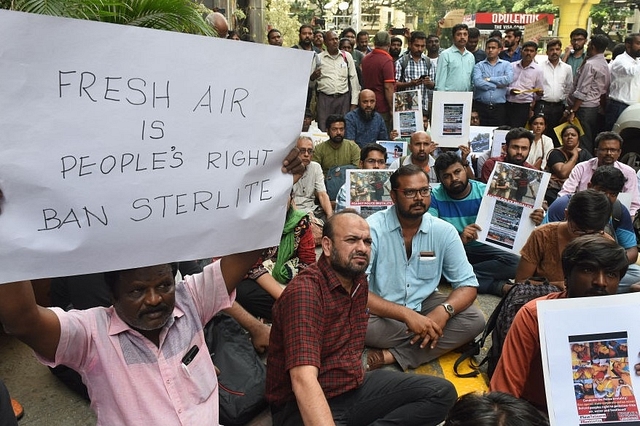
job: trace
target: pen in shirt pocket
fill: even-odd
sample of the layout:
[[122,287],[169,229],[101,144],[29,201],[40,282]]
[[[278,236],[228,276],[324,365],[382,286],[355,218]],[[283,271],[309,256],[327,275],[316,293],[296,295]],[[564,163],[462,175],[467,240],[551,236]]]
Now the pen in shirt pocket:
[[199,349],[197,345],[193,345],[189,350],[184,356],[181,361],[184,366],[188,366],[193,360],[199,351]]

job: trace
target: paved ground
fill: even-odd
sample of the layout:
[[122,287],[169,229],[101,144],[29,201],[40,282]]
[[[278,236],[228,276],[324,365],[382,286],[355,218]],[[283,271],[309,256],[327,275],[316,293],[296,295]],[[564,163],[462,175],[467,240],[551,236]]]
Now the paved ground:
[[[19,421],[19,426],[60,426],[95,425],[95,417],[90,409],[89,404],[62,385],[47,369],[36,361],[31,350],[20,342],[0,333],[0,376],[7,386],[11,395],[23,405],[25,412],[24,417]],[[458,354],[453,353],[442,358],[438,361],[427,364],[414,371],[418,374],[432,374],[447,378],[455,384],[459,394],[463,394],[476,390],[486,390],[486,383],[484,377],[472,379],[461,379],[454,376],[452,368]],[[483,295],[478,298],[478,302],[486,315],[490,314],[500,299],[496,297]],[[270,426],[271,422],[266,412],[250,424],[252,426]]]

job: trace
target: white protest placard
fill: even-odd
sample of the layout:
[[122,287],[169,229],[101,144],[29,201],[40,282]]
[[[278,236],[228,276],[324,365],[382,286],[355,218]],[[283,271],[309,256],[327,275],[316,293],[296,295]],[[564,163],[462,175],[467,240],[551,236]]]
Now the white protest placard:
[[280,172],[282,161],[297,138],[302,124],[312,53],[222,39],[0,10],[0,133],[0,186],[5,196],[0,217],[0,282],[88,273],[215,256],[278,244],[292,177]]
[[432,120],[430,125],[432,138],[441,147],[457,147],[461,145],[467,145],[469,141],[469,133],[471,114],[471,109],[473,92],[455,92],[433,91],[433,103]]
[[618,295],[561,299],[537,302],[537,307],[546,395],[551,425],[570,426],[593,424],[624,425],[640,425],[640,420],[638,395],[640,391],[640,378],[635,371],[635,367],[640,361],[640,313],[638,309],[640,294],[631,293]]
[[418,131],[425,131],[424,127],[422,111],[422,91],[417,89],[393,93],[393,128],[399,132],[399,137],[408,141],[411,135]]
[[497,127],[485,126],[470,126],[469,137],[470,148],[472,154],[480,154],[491,150],[494,131]]
[[478,233],[478,240],[498,248],[518,254],[533,230],[535,225],[529,216],[536,208],[541,208],[550,177],[550,173],[502,162],[496,162],[487,184],[477,217],[476,222],[482,229]]
[[410,154],[407,148],[408,142],[401,140],[396,140],[394,141],[376,141],[376,143],[380,144],[386,149],[387,153],[387,159],[386,164],[388,168],[395,160],[396,160]]

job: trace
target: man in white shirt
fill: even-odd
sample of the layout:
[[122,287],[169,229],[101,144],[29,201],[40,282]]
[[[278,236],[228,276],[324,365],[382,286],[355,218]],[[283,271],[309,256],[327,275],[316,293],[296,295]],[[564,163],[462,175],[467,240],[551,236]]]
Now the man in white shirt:
[[545,118],[546,124],[545,134],[552,139],[556,147],[561,145],[553,129],[561,122],[565,108],[567,97],[572,87],[573,81],[572,67],[559,59],[562,52],[562,42],[558,39],[552,39],[547,44],[547,59],[540,64],[543,71],[543,88],[544,92],[542,98],[536,103],[534,116],[543,114]]
[[606,108],[605,119],[605,128],[610,131],[622,112],[629,106],[640,102],[640,33],[629,34],[625,39],[625,52],[617,56],[609,65],[611,76],[611,82],[609,90],[609,96]]

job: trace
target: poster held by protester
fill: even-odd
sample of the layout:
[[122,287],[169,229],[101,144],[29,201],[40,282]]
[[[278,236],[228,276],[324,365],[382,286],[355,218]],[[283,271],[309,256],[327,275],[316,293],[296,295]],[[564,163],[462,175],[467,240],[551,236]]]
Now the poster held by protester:
[[[91,273],[224,255],[278,244],[293,176],[281,173],[282,162],[299,134],[303,116],[312,54],[294,49],[277,49],[253,43],[237,43],[222,39],[127,26],[0,10],[0,101],[2,140],[0,147],[0,187],[4,195],[0,225],[0,282]],[[269,67],[240,66],[250,58],[250,63],[270,63]],[[237,64],[233,72],[219,62]],[[264,105],[277,105],[277,115]]]

